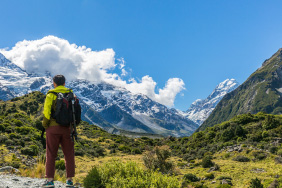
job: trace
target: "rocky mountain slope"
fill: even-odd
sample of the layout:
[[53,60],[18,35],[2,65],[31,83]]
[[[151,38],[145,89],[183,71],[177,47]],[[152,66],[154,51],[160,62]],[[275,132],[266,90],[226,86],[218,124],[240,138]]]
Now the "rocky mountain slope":
[[206,99],[199,99],[192,103],[190,107],[186,112],[186,117],[190,119],[200,126],[209,116],[221,99],[228,93],[232,91],[238,87],[239,83],[234,79],[226,79],[226,80],[220,83]]
[[282,53],[282,49],[279,49],[273,56],[265,61],[261,67],[257,70],[241,85],[235,90],[227,94],[223,98],[218,104],[215,109],[198,130],[201,130],[219,123],[230,119],[235,116],[239,114],[250,113],[254,114],[261,111],[271,114],[282,114]]
[[[170,109],[152,100],[146,96],[141,94],[133,94],[125,89],[116,87],[106,83],[94,84],[86,80],[75,80],[67,83],[67,87],[71,87],[81,100],[83,111],[83,119],[89,122],[97,125],[111,133],[119,134],[120,130],[124,130],[134,132],[141,133],[160,134],[166,136],[170,135],[178,137],[181,136],[187,136],[193,133],[198,126],[192,121],[174,109]],[[30,74],[8,60],[0,53],[0,79],[1,83],[0,88],[0,99],[6,100],[29,93],[33,91],[39,91],[45,94],[52,86],[52,76],[47,72],[43,75],[39,75],[34,73]]]

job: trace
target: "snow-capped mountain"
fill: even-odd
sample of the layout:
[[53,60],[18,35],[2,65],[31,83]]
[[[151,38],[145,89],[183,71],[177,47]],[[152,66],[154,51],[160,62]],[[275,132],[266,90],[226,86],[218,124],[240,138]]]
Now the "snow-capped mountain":
[[[68,87],[72,88],[81,101],[83,120],[93,123],[112,133],[119,133],[119,130],[124,130],[134,132],[177,136],[187,136],[193,133],[198,127],[195,123],[174,109],[170,109],[165,106],[154,101],[142,94],[134,94],[123,88],[121,88],[105,83],[95,84],[85,80],[76,80],[66,83]],[[45,94],[52,87],[52,77],[47,71],[45,75],[29,74],[27,72],[8,60],[0,53],[0,99],[4,100],[8,100],[17,96],[21,96],[32,91],[40,91]]]
[[207,119],[218,103],[223,97],[223,96],[232,91],[236,89],[239,85],[239,83],[234,79],[226,79],[225,81],[221,82],[209,96],[205,99],[198,99],[192,103],[189,109],[184,114],[185,116],[193,121],[197,124],[200,125]]

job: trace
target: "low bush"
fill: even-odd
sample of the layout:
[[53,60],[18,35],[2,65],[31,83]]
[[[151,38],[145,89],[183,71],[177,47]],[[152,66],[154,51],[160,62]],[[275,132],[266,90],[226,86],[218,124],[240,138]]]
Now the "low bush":
[[39,149],[37,145],[30,145],[29,147],[25,147],[21,149],[21,153],[25,155],[34,156],[35,156],[39,153]]
[[210,156],[205,156],[203,159],[201,165],[202,163],[203,168],[209,168],[215,165],[214,164],[211,160],[213,158]]
[[97,168],[95,167],[93,167],[88,173],[86,177],[85,177],[83,181],[84,185],[85,188],[94,188],[92,187],[99,188],[103,188],[106,186],[102,185],[102,182],[101,177]]
[[248,162],[251,160],[247,157],[243,156],[241,156],[240,155],[236,157],[232,159],[232,160],[240,162]]
[[262,151],[256,151],[251,154],[255,157],[256,160],[262,160],[266,158],[267,157],[266,153],[265,153]]
[[183,177],[183,179],[188,181],[189,182],[196,182],[201,180],[195,175],[191,173],[187,173],[189,174],[185,174]]
[[249,188],[263,188],[263,185],[261,184],[261,180],[257,178],[253,179],[251,179],[250,186]]
[[168,174],[168,173],[171,174],[173,173],[175,167],[172,162],[166,160],[171,156],[171,152],[168,146],[162,146],[160,147],[155,147],[152,151],[148,151],[144,154],[143,158],[144,164],[149,170],[159,170],[160,172]]
[[207,173],[209,174],[205,174],[205,178],[208,179],[214,179],[215,177],[213,173]]
[[120,161],[112,160],[98,167],[93,167],[85,178],[83,182],[85,188],[90,188],[97,187],[102,188],[106,187],[125,188],[132,188],[155,187],[167,187],[180,188],[181,184],[178,179],[174,176],[163,175],[162,173],[156,171],[146,170],[139,166],[133,162],[128,162],[124,163]]

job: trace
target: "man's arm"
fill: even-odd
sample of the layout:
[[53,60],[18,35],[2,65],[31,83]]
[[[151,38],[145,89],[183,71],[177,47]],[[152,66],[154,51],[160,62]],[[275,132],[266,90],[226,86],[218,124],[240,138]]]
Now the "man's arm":
[[51,109],[53,101],[53,94],[50,93],[46,95],[46,97],[44,105],[43,117],[43,121],[42,124],[44,128],[48,128],[49,126],[51,115]]

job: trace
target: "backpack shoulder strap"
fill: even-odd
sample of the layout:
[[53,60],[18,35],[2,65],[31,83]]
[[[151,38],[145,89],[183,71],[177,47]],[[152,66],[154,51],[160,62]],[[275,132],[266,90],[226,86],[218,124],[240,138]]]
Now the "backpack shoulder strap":
[[47,94],[51,93],[56,95],[57,97],[58,95],[58,93],[53,91],[48,91]]

